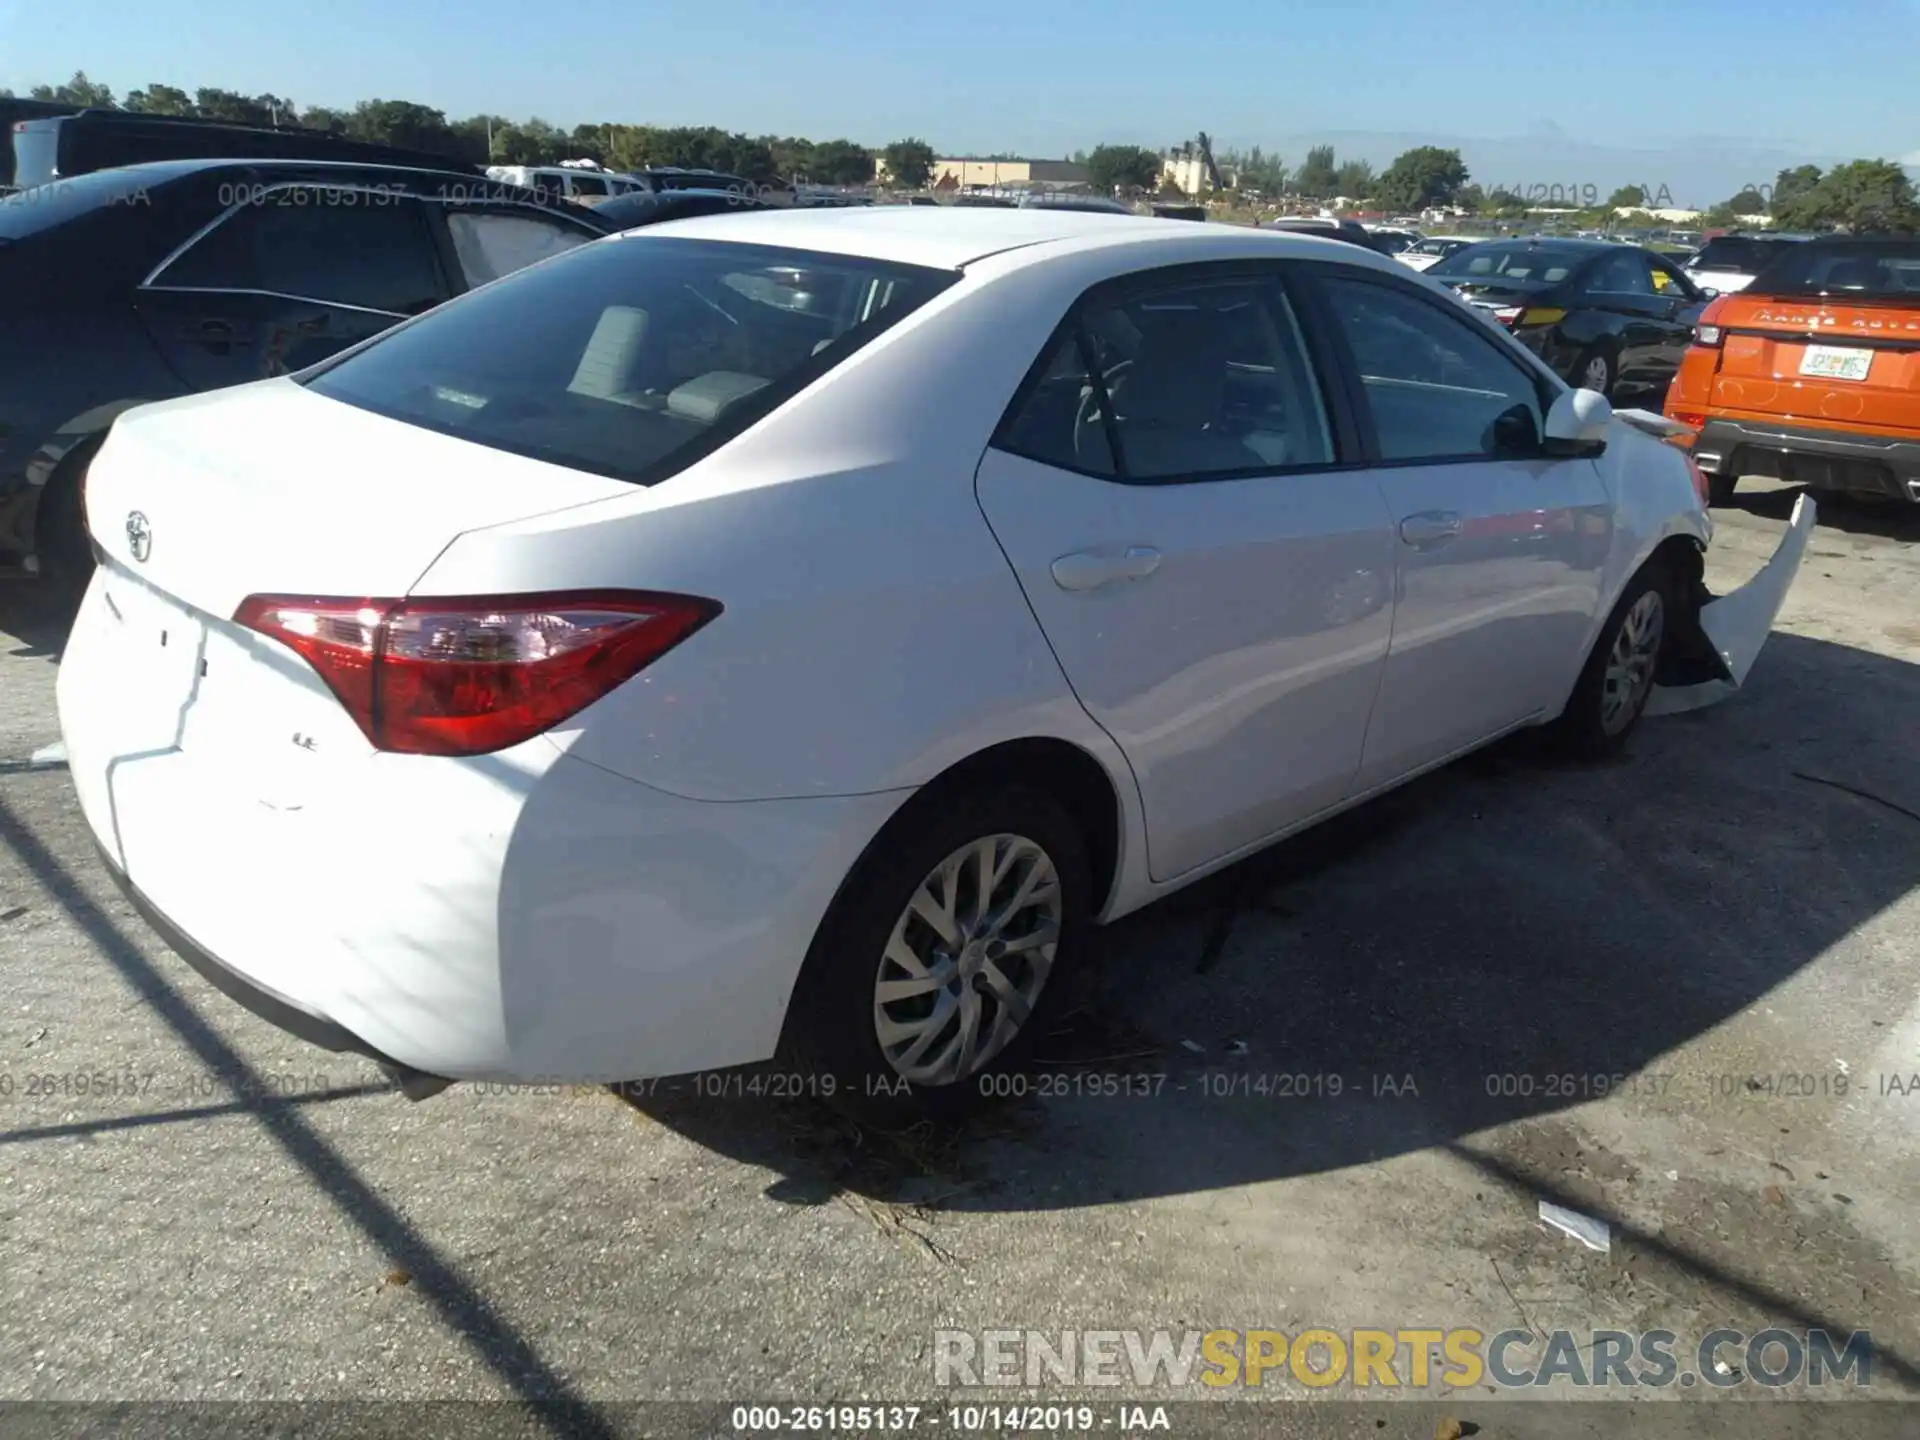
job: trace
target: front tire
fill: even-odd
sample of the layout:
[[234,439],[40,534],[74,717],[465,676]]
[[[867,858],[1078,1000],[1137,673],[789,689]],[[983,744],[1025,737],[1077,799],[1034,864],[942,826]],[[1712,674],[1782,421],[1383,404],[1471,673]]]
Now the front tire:
[[924,1117],[953,1120],[993,1092],[992,1077],[1020,1068],[1048,1027],[1063,991],[1062,972],[1077,962],[1091,924],[1091,876],[1085,843],[1069,813],[1046,793],[1024,786],[1008,786],[975,795],[954,791],[925,794],[875,841],[847,881],[810,949],[791,1005],[783,1047],[837,1107],[865,1121],[904,1124]]
[[1674,629],[1674,586],[1664,566],[1653,560],[1633,577],[1603,626],[1564,711],[1552,730],[1565,751],[1583,758],[1598,758],[1619,749],[1638,722],[1651,693],[1661,656]]
[[1610,400],[1618,379],[1617,364],[1613,351],[1601,345],[1586,351],[1577,360],[1570,378],[1572,384],[1579,388],[1593,391]]

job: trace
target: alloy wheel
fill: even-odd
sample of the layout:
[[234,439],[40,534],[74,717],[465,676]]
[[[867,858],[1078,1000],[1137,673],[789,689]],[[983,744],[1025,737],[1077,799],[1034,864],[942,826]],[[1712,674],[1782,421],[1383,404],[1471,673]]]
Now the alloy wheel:
[[899,1076],[920,1086],[950,1085],[978,1072],[1010,1043],[1030,1017],[1054,963],[1063,919],[1062,889],[1054,862],[1040,845],[1022,836],[1004,833],[981,837],[953,851],[922,880],[894,925],[877,970],[874,991],[874,1030],[885,1058]]
[[1583,370],[1580,388],[1604,395],[1609,391],[1611,380],[1610,363],[1605,355],[1595,355],[1587,363]]
[[1659,589],[1649,589],[1636,599],[1623,618],[1607,658],[1600,698],[1602,731],[1609,736],[1620,734],[1637,716],[1651,687],[1664,635],[1664,601]]

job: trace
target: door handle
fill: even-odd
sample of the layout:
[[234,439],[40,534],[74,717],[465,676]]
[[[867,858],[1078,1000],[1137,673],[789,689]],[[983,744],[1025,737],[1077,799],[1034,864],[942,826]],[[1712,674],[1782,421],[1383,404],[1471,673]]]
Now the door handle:
[[1400,522],[1399,532],[1403,542],[1416,549],[1433,548],[1457,538],[1461,531],[1463,522],[1460,513],[1445,511],[1426,511],[1407,516]]
[[1157,571],[1163,558],[1160,552],[1152,546],[1135,545],[1118,552],[1080,551],[1059,557],[1051,565],[1051,573],[1057,585],[1066,591],[1088,591],[1111,583],[1143,579]]
[[189,335],[202,346],[214,354],[223,355],[228,354],[236,337],[235,327],[229,322],[221,319],[206,319],[187,328]]

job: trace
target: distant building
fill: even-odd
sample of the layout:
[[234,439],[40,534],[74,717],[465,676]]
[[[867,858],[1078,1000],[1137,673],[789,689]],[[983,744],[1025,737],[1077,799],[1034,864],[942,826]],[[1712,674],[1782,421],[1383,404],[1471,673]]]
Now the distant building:
[[930,184],[940,190],[999,191],[1038,189],[1080,190],[1089,187],[1089,177],[1085,166],[1071,161],[1010,158],[954,157],[935,159]]

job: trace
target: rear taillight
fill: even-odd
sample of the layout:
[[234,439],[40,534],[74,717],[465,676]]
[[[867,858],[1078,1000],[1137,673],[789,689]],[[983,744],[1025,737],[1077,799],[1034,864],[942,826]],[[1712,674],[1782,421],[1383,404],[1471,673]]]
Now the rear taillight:
[[329,686],[376,748],[387,751],[439,755],[475,755],[499,750],[538,735],[610,692],[720,613],[719,603],[689,596],[622,591],[596,591],[532,595],[363,599],[268,595],[248,597],[235,612],[235,622],[278,640],[302,656]]
[[1679,423],[1690,426],[1697,431],[1706,425],[1706,413],[1668,407],[1666,412],[1667,416]]
[[1492,312],[1495,319],[1504,326],[1510,329],[1515,328],[1525,312],[1525,307],[1520,306],[1496,307]]
[[1704,347],[1717,348],[1722,344],[1723,332],[1721,326],[1700,324],[1693,328],[1693,343]]

